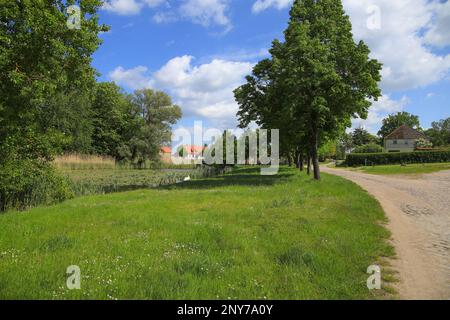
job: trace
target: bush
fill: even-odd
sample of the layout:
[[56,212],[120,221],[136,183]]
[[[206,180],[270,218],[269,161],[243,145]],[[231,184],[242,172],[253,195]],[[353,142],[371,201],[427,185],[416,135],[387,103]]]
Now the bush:
[[21,160],[11,161],[0,164],[0,211],[5,211],[8,209],[24,209],[41,204],[51,204],[62,201],[73,196],[69,183],[66,179],[57,174],[51,165],[43,161],[30,159],[23,159]]
[[450,151],[428,151],[397,153],[383,153],[361,154],[351,154],[347,156],[346,163],[349,166],[381,165],[394,164],[421,163],[427,163],[450,162]]
[[356,147],[353,153],[359,154],[376,153],[381,153],[383,152],[383,148],[380,145],[372,143],[373,144],[368,144]]

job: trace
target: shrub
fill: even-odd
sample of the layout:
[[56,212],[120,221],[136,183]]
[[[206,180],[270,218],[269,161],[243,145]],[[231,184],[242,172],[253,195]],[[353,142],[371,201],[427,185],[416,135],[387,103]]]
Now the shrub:
[[383,151],[383,149],[380,145],[372,143],[373,144],[368,144],[356,147],[353,153],[361,154],[361,153],[365,154],[370,153],[382,153]]
[[8,209],[23,209],[42,204],[51,204],[62,201],[73,196],[73,194],[66,179],[57,174],[51,165],[42,161],[30,159],[21,159],[23,160],[10,161],[0,164],[0,211],[4,211]]
[[351,154],[347,156],[346,163],[349,166],[381,165],[392,164],[422,163],[450,162],[450,151],[449,150],[445,151],[422,151],[399,153],[383,153],[361,154]]

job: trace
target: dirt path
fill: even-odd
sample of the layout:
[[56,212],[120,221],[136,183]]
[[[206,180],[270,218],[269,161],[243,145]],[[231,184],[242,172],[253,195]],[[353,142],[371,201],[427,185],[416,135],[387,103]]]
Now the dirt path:
[[393,266],[399,273],[400,283],[397,285],[401,299],[450,299],[450,171],[443,171],[431,174],[410,176],[386,176],[372,175],[354,171],[322,167],[322,171],[343,177],[356,183],[373,195],[381,204],[389,220],[388,227],[392,234],[392,242],[396,250],[398,258],[392,262]]

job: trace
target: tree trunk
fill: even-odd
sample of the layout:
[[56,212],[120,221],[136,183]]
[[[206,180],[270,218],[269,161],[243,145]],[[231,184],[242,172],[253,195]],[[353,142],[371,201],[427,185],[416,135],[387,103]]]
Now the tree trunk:
[[297,149],[295,152],[295,164],[296,168],[300,168],[299,161],[299,152]]
[[288,162],[288,166],[291,167],[292,165],[292,158],[290,152],[287,157]]
[[298,162],[298,166],[300,170],[301,171],[305,170],[304,169],[303,153],[300,151],[298,155],[297,162]]
[[320,171],[318,155],[318,133],[316,128],[313,132],[313,141],[311,151],[312,160],[313,164],[314,174],[314,179],[319,180],[320,180]]
[[311,159],[310,152],[308,152],[307,157],[307,174],[310,175],[311,169]]

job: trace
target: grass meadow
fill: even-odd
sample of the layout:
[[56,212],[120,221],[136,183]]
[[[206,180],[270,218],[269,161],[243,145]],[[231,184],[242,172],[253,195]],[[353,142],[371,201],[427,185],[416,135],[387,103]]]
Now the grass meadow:
[[[385,217],[380,205],[358,186],[341,178],[324,174],[322,181],[317,182],[294,169],[282,168],[279,176],[260,176],[258,168],[240,168],[230,173],[212,178],[203,178],[171,186],[102,195],[83,196],[48,207],[39,207],[23,212],[8,212],[0,215],[0,299],[367,299],[391,297],[391,289],[369,291],[366,286],[367,266],[383,262],[394,253],[387,241],[390,235],[383,225]],[[81,290],[69,290],[66,286],[66,268],[75,264],[81,268]],[[391,276],[383,271],[384,280],[390,280]]]

